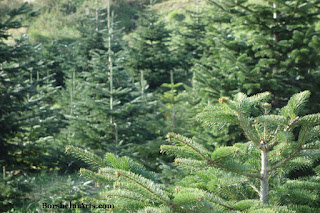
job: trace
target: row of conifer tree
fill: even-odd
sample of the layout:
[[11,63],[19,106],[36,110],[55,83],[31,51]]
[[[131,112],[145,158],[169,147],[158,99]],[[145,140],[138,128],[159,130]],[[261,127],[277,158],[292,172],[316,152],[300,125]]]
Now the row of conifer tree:
[[[0,16],[0,108],[0,164],[8,170],[20,169],[33,172],[45,169],[58,169],[62,172],[75,172],[82,166],[81,174],[106,186],[113,184],[114,189],[108,189],[101,198],[115,204],[115,211],[145,212],[316,212],[319,208],[319,113],[319,54],[320,43],[318,19],[320,0],[265,1],[229,0],[222,1],[216,0],[205,1],[195,0],[186,10],[172,12],[165,16],[158,13],[159,8],[169,2],[158,4],[152,1],[138,16],[134,30],[120,29],[116,9],[116,4],[109,0],[104,4],[93,4],[84,15],[78,15],[77,9],[87,1],[75,1],[72,6],[61,9],[61,14],[74,17],[74,24],[79,35],[74,38],[59,38],[46,37],[41,34],[25,35],[15,40],[8,35],[10,30],[23,28],[25,23],[31,23],[42,15],[41,10],[36,11],[27,3]],[[90,171],[88,165],[76,160],[73,155],[94,166]],[[174,161],[178,168],[171,166],[172,154],[176,157]]]

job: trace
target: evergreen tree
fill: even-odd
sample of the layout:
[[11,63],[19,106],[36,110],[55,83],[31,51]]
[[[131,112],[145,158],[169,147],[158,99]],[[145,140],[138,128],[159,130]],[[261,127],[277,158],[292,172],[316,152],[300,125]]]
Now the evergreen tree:
[[60,119],[61,115],[53,106],[54,102],[53,97],[57,90],[52,86],[53,82],[52,79],[53,75],[46,72],[46,64],[42,57],[41,53],[42,49],[40,45],[31,44],[26,34],[22,34],[19,39],[15,38],[11,35],[25,27],[26,19],[37,15],[30,5],[26,3],[19,7],[11,10],[6,14],[0,14],[0,121],[0,163],[2,170],[2,180],[0,186],[0,211],[5,212],[11,208],[24,205],[27,199],[25,194],[31,191],[31,184],[24,179],[28,171],[32,171],[47,168],[51,168],[56,166],[52,160],[56,157],[49,152],[52,148],[53,136],[57,135],[61,127]]
[[[275,97],[272,104],[276,108],[282,107],[291,95],[302,90],[310,90],[313,95],[310,100],[312,113],[317,110],[318,103],[316,99],[319,91],[319,85],[316,79],[319,78],[319,66],[318,61],[319,53],[316,49],[319,47],[318,32],[314,29],[318,19],[316,15],[319,1],[292,1],[288,2],[278,1],[218,1],[212,0],[208,5],[206,17],[208,25],[206,29],[206,41],[203,47],[203,57],[195,63],[193,69],[196,73],[198,91],[204,101],[218,100],[220,96],[231,96],[239,92],[251,94],[267,90],[273,93]],[[245,142],[245,138],[238,127],[228,125],[228,129],[224,129],[223,132],[216,131],[212,132],[218,140],[228,134],[228,145],[241,138]],[[309,52],[303,57],[304,51]]]
[[144,80],[146,80],[151,89],[154,90],[159,87],[162,83],[166,83],[170,82],[170,72],[172,72],[174,67],[174,62],[173,57],[169,50],[168,43],[170,37],[169,32],[165,27],[165,23],[160,20],[159,16],[153,8],[154,1],[151,1],[151,4],[140,15],[138,22],[138,26],[132,37],[132,41],[129,42],[128,47],[128,51],[126,59],[128,68],[136,79],[142,84],[144,84]]
[[[23,18],[37,15],[29,4],[25,3],[19,7],[8,12],[7,16],[0,17],[5,20],[0,23],[1,30],[0,37],[1,41],[0,45],[1,51],[0,67],[1,71],[1,120],[0,125],[1,151],[1,165],[13,167],[19,165],[28,169],[35,168],[35,164],[41,166],[41,158],[47,153],[44,148],[41,153],[39,149],[45,145],[53,134],[57,133],[59,128],[58,115],[52,107],[51,109],[53,99],[48,97],[54,93],[55,89],[51,87],[52,83],[48,74],[42,71],[44,66],[39,54],[40,47],[31,45],[28,41],[25,35],[18,39],[10,39],[11,44],[4,41],[10,38],[8,31],[11,29],[18,29],[22,27]],[[17,21],[20,16],[21,21]]]
[[[172,48],[176,50],[179,66],[187,72],[190,73],[192,67],[196,61],[200,59],[203,54],[202,48],[206,45],[203,43],[205,40],[205,27],[207,23],[205,21],[205,9],[200,4],[200,0],[195,0],[195,5],[192,4],[192,10],[187,10],[183,13],[174,12],[171,16],[174,20],[173,26],[172,40]],[[183,18],[182,20],[181,15]]]
[[[206,31],[205,28],[206,24],[205,15],[207,8],[203,7],[200,0],[195,0],[188,4],[189,8],[185,11],[174,11],[169,14],[170,22],[167,23],[168,27],[172,30],[170,46],[176,59],[177,65],[175,72],[179,71],[184,72],[185,76],[182,82],[174,84],[174,86],[165,84],[162,86],[172,88],[170,92],[174,92],[175,96],[168,97],[169,91],[164,93],[164,96],[159,98],[166,100],[166,105],[171,102],[176,103],[175,107],[177,112],[176,121],[178,128],[174,129],[175,132],[179,132],[192,137],[200,137],[199,131],[208,142],[208,134],[204,135],[204,131],[196,121],[193,118],[196,114],[200,112],[203,104],[201,94],[199,91],[195,77],[197,68],[193,65],[203,56],[203,48],[205,45],[204,41]],[[183,82],[183,88],[178,86]]]
[[[210,1],[214,6],[213,10],[218,11],[211,16],[214,22],[208,29],[208,41],[211,47],[209,54],[203,57],[201,77],[206,86],[210,85],[211,96],[218,97],[232,93],[234,94],[240,91],[249,94],[269,90],[276,95],[274,106],[280,107],[284,102],[284,98],[289,96],[301,90],[307,89],[311,91],[316,95],[319,90],[316,80],[319,74],[317,70],[319,66],[318,61],[319,54],[317,50],[319,46],[318,33],[315,29],[315,24],[318,19],[316,14],[319,6],[319,1],[292,1],[288,2],[278,1],[266,1],[262,2],[254,1],[235,1],[231,0],[222,2],[218,1]],[[312,99],[315,105],[311,106],[315,108],[318,103]]]
[[[72,141],[76,141],[80,144],[85,144],[94,149],[102,149],[107,141],[112,140],[118,136],[116,123],[110,121],[114,115],[112,111],[118,100],[111,101],[115,95],[113,91],[114,77],[113,73],[117,68],[112,60],[110,64],[110,58],[119,53],[119,49],[115,52],[113,46],[116,42],[109,40],[115,34],[110,35],[111,29],[109,24],[107,29],[109,33],[102,33],[107,28],[102,25],[106,25],[107,18],[105,14],[106,10],[100,9],[97,4],[95,9],[93,8],[91,17],[86,17],[82,22],[82,26],[81,30],[83,37],[76,45],[78,53],[74,62],[78,64],[77,69],[71,69],[69,85],[68,84],[70,107],[70,116],[69,136],[73,137]],[[109,136],[105,135],[105,128],[110,129]],[[129,91],[120,89],[118,92],[123,94]],[[87,127],[87,125],[96,126],[94,129]],[[120,36],[114,36],[120,38]],[[104,140],[103,144],[101,140]]]
[[320,114],[305,114],[306,103],[310,95],[309,90],[293,95],[286,106],[281,109],[278,114],[271,114],[271,104],[266,102],[270,97],[270,92],[260,93],[249,97],[242,93],[238,93],[233,100],[226,97],[219,98],[220,104],[206,107],[203,112],[198,115],[198,119],[210,126],[220,123],[227,123],[240,126],[249,141],[245,143],[237,143],[233,146],[226,146],[217,148],[212,152],[191,139],[175,133],[168,133],[168,139],[173,145],[161,145],[161,152],[176,155],[175,163],[179,166],[190,169],[195,173],[187,177],[176,186],[165,189],[158,182],[154,175],[146,172],[144,168],[125,157],[119,158],[109,153],[104,158],[100,158],[89,152],[70,146],[65,150],[98,168],[98,172],[85,169],[80,170],[81,174],[102,184],[108,184],[113,183],[115,189],[106,191],[105,195],[108,201],[114,203],[117,211],[156,212],[259,212],[319,212],[319,167],[317,167],[317,175],[306,179],[288,180],[285,175],[291,169],[307,162],[311,163],[316,159],[319,152],[319,132]]
[[[117,29],[117,24],[113,20],[112,11],[110,11],[109,31],[107,20],[108,10],[99,8],[97,17],[94,9],[92,12],[91,18],[87,18],[82,21],[83,26],[82,30],[83,36],[77,45],[74,63],[79,66],[74,74],[69,75],[70,80],[68,81],[66,90],[62,93],[65,98],[63,102],[67,101],[68,127],[64,133],[63,139],[69,140],[70,144],[89,148],[96,153],[107,152],[107,151],[121,155],[125,154],[141,161],[149,167],[154,167],[155,162],[147,159],[150,158],[156,158],[159,153],[154,151],[149,153],[138,153],[137,151],[143,145],[145,149],[156,144],[152,144],[162,132],[159,120],[162,117],[160,113],[153,115],[158,108],[158,104],[147,90],[147,85],[143,85],[145,90],[143,98],[141,94],[141,85],[133,81],[129,73],[123,66],[126,55],[121,46],[122,32]],[[86,19],[88,23],[84,22]]]

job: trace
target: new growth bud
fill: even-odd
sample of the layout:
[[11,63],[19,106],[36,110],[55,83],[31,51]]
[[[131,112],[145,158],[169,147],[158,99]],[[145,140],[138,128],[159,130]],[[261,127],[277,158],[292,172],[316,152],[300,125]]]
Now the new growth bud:
[[180,190],[180,188],[178,187],[177,188],[176,186],[175,191],[177,194]]
[[197,200],[201,201],[199,202],[203,201],[204,198],[203,197],[198,197]]
[[116,171],[115,174],[118,179],[121,175],[122,174]]
[[270,108],[271,106],[271,104],[269,103],[262,103],[262,107],[265,108]]
[[268,112],[270,112],[271,108],[271,104],[269,103],[262,103],[261,105],[265,112],[266,115]]
[[225,103],[229,101],[229,98],[227,97],[221,97],[219,100],[219,102],[220,104]]

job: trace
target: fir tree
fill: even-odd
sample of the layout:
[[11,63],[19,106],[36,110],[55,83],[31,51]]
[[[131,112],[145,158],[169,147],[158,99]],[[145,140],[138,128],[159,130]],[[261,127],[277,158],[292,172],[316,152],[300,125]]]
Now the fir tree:
[[[193,69],[196,73],[196,87],[203,101],[212,102],[222,96],[231,96],[237,93],[242,92],[249,95],[268,90],[274,94],[273,105],[276,109],[282,107],[290,96],[301,90],[309,90],[315,95],[311,97],[311,112],[317,111],[318,102],[315,98],[319,90],[319,85],[316,80],[319,76],[318,51],[316,50],[319,45],[318,40],[318,32],[315,27],[317,20],[316,13],[319,1],[292,1],[288,2],[278,1],[219,1],[211,0],[206,6],[207,12],[204,18],[208,24],[206,28],[206,39],[202,47],[203,53],[202,57],[194,64]],[[231,126],[227,124],[225,129],[212,132],[217,141],[224,141],[230,144],[240,140],[246,140],[240,129],[236,126]],[[305,58],[301,54],[296,60],[294,55],[305,51],[310,52]],[[225,141],[225,135],[229,136]],[[300,57],[304,58],[303,63]],[[307,18],[306,14],[311,14]]]
[[[203,54],[202,48],[206,45],[203,43],[205,40],[205,25],[206,27],[205,18],[205,9],[200,4],[200,0],[195,0],[195,5],[192,4],[192,10],[188,10],[184,13],[180,13],[176,12],[171,15],[172,19],[174,19],[172,29],[173,33],[172,34],[171,45],[174,50],[175,48],[175,54],[177,55],[179,66],[187,72],[190,73],[191,69],[195,62],[201,58]],[[181,17],[182,15],[183,19]]]
[[147,90],[147,85],[143,85],[145,90],[143,97],[141,94],[141,85],[138,83],[134,83],[130,74],[123,66],[126,55],[121,46],[122,42],[122,31],[118,29],[111,10],[110,11],[109,28],[107,21],[107,9],[97,8],[98,16],[96,16],[96,10],[93,9],[89,19],[84,19],[89,23],[83,22],[83,26],[82,30],[83,36],[75,46],[74,58],[71,56],[76,69],[68,64],[69,75],[69,79],[66,90],[62,92],[64,99],[60,103],[67,106],[64,110],[66,112],[69,124],[63,134],[63,139],[68,140],[70,144],[89,148],[96,153],[107,152],[116,153],[120,155],[128,155],[141,161],[149,167],[155,168],[154,162],[145,160],[152,155],[152,159],[158,156],[158,152],[146,153],[138,153],[137,150],[143,145],[145,149],[155,145],[154,141],[162,132],[161,127],[159,127],[161,114],[152,115],[158,109],[158,104]]
[[145,79],[152,90],[153,90],[160,86],[161,84],[170,82],[170,72],[172,72],[174,67],[173,58],[168,46],[168,42],[170,37],[169,32],[165,27],[164,22],[160,20],[159,16],[153,8],[154,1],[151,1],[151,4],[140,15],[138,22],[138,26],[132,37],[132,41],[129,42],[128,53],[126,59],[128,69],[132,72],[136,79],[140,81],[143,85]]
[[319,212],[319,174],[308,179],[288,180],[285,175],[291,169],[307,162],[311,163],[316,159],[319,152],[319,132],[320,114],[304,114],[310,94],[309,90],[293,95],[286,106],[281,109],[278,114],[271,114],[271,104],[265,101],[270,100],[270,92],[264,92],[249,97],[240,92],[232,99],[225,97],[219,99],[220,104],[206,107],[197,117],[208,126],[227,123],[240,126],[249,141],[245,143],[237,143],[233,146],[224,146],[217,148],[212,152],[191,139],[175,133],[168,133],[168,139],[173,145],[161,145],[161,152],[176,155],[175,163],[179,166],[190,169],[194,172],[179,183],[172,190],[163,188],[158,182],[154,175],[147,172],[144,168],[125,157],[119,158],[109,153],[104,158],[100,158],[89,152],[70,146],[65,150],[98,168],[98,172],[81,168],[80,173],[88,178],[103,184],[113,183],[114,189],[105,192],[106,200],[115,203],[116,211],[157,212],[260,212]]
[[[318,16],[319,1],[302,1],[298,0],[292,1],[250,1],[246,0],[236,1],[232,0],[222,1],[211,0],[209,4],[213,6],[212,11],[208,16],[212,23],[207,27],[207,42],[205,54],[196,67],[199,74],[198,77],[207,93],[211,97],[218,98],[222,96],[227,96],[242,92],[246,94],[252,94],[268,90],[276,96],[273,103],[274,107],[280,107],[285,103],[285,99],[295,93],[302,90],[310,90],[316,96],[320,90],[317,81],[319,77],[319,54],[317,50],[320,44],[315,26]],[[311,97],[312,110],[316,110],[319,103]]]
[[[87,141],[91,141],[90,148],[97,149],[101,149],[105,146],[105,142],[111,139],[116,139],[117,143],[118,133],[118,128],[114,119],[114,108],[120,101],[116,99],[116,96],[124,96],[129,90],[126,88],[116,88],[122,86],[126,87],[128,77],[124,77],[119,81],[114,76],[120,76],[125,74],[122,68],[116,67],[119,61],[115,62],[114,60],[121,60],[120,52],[120,48],[114,48],[117,42],[110,38],[121,38],[120,34],[116,35],[117,31],[111,25],[109,9],[105,15],[106,10],[99,8],[96,4],[96,8],[92,10],[91,17],[95,17],[91,20],[87,16],[86,21],[90,20],[89,23],[83,23],[82,33],[84,38],[77,44],[79,53],[77,57],[78,65],[78,69],[72,69],[70,77],[71,82],[69,87],[70,93],[70,122],[69,130],[72,141],[76,140],[78,143],[83,140]],[[106,132],[105,127],[111,131],[105,135]],[[96,126],[93,128],[86,127],[87,125]],[[107,33],[103,32],[107,29]],[[119,83],[117,86],[115,82]]]
[[[58,121],[60,116],[55,109],[52,108],[53,100],[50,96],[54,95],[56,91],[52,86],[52,75],[42,70],[45,66],[40,54],[42,46],[29,44],[27,35],[22,35],[20,39],[13,39],[8,31],[14,29],[18,29],[22,27],[22,22],[25,18],[37,15],[30,5],[26,3],[19,7],[8,12],[8,14],[1,17],[4,21],[0,23],[1,30],[0,37],[0,51],[1,57],[0,62],[1,78],[0,82],[1,86],[1,113],[0,117],[1,162],[2,165],[11,167],[18,166],[29,169],[36,168],[35,164],[42,166],[41,160],[47,153],[45,146],[51,140],[51,136],[59,132],[60,125]],[[11,45],[4,40],[10,39]]]
[[159,90],[159,87],[170,82],[171,94],[171,109],[172,125],[174,129],[176,126],[176,114],[174,96],[174,85],[180,75],[179,70],[175,69],[177,66],[175,62],[177,62],[174,55],[169,47],[170,33],[166,28],[165,24],[157,13],[153,7],[156,1],[150,1],[150,5],[140,14],[137,30],[133,33],[132,38],[129,42],[127,49],[126,68],[130,70],[135,80],[140,81],[141,94],[144,96],[146,85],[150,86],[151,91]]

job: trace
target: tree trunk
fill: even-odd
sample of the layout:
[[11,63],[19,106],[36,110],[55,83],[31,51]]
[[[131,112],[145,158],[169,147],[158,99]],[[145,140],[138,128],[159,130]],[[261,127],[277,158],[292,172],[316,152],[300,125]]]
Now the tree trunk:
[[70,112],[71,116],[73,112],[73,105],[72,107],[73,103],[74,94],[75,86],[75,70],[73,70],[72,77],[72,83],[70,93]]
[[198,26],[199,22],[199,15],[198,17],[199,13],[199,0],[196,0],[196,23]]
[[3,180],[5,186],[6,184],[6,170],[4,165],[3,167]]
[[143,98],[144,95],[144,75],[143,70],[140,70],[141,77],[140,82],[141,80],[141,92]]
[[[33,68],[31,68],[30,71],[30,85],[34,84],[33,83]],[[27,95],[28,100],[28,102],[31,96],[31,91],[30,89]]]
[[[277,33],[275,32],[274,31],[273,36],[274,40],[277,42],[279,41],[279,37]],[[278,15],[276,11],[273,13],[273,18],[275,22],[275,25],[277,21],[277,17]],[[277,73],[278,72],[278,68],[279,67],[275,66],[272,71],[273,73]],[[277,7],[278,7],[276,3],[273,3],[273,9],[277,9]]]
[[170,70],[171,87],[172,101],[172,111],[173,125],[173,129],[175,129],[176,125],[176,116],[175,107],[174,92],[174,83],[173,70]]
[[195,96],[196,94],[195,81],[196,74],[194,70],[193,72],[192,83],[192,89],[193,103],[194,104],[196,99]]
[[[109,73],[110,89],[110,110],[112,113],[113,109],[113,67],[111,55],[111,30],[110,13],[110,0],[108,0],[107,16],[108,34],[108,57],[109,67],[110,75]],[[110,123],[112,124],[113,122],[113,118],[111,114],[110,119]]]
[[264,145],[261,150],[261,170],[260,191],[260,201],[264,204],[268,202],[269,185],[268,181],[269,177],[269,169],[267,156],[267,152]]
[[96,31],[98,31],[99,27],[98,29],[99,19],[98,4],[98,0],[96,0],[95,3],[96,3],[95,7],[96,7],[95,11],[95,15],[96,27]]
[[[276,11],[273,13],[273,18],[275,21],[276,23],[278,15]],[[278,34],[274,32],[274,40],[277,41],[279,40],[278,35]],[[276,3],[273,3],[273,9],[277,9],[278,7]]]
[[[193,103],[195,103],[195,90],[196,92],[195,85],[195,78],[196,74],[194,70],[193,72],[192,83],[192,89],[193,99]],[[196,0],[196,24],[199,25],[199,0]],[[197,33],[196,38],[198,42],[199,40],[199,36]]]
[[[36,75],[37,82],[39,82],[39,70],[38,72],[37,70]],[[40,85],[38,83],[36,89],[37,87],[37,91],[39,91],[40,87]]]
[[[108,34],[108,56],[110,75],[110,111],[112,114],[113,108],[113,66],[111,54],[112,54],[111,44],[112,32],[111,22],[110,11],[110,1],[112,0],[108,0],[107,11],[107,16]],[[115,139],[116,145],[118,142],[118,128],[117,124],[113,121],[113,117],[114,116],[110,115],[110,124],[114,125],[115,131]]]

